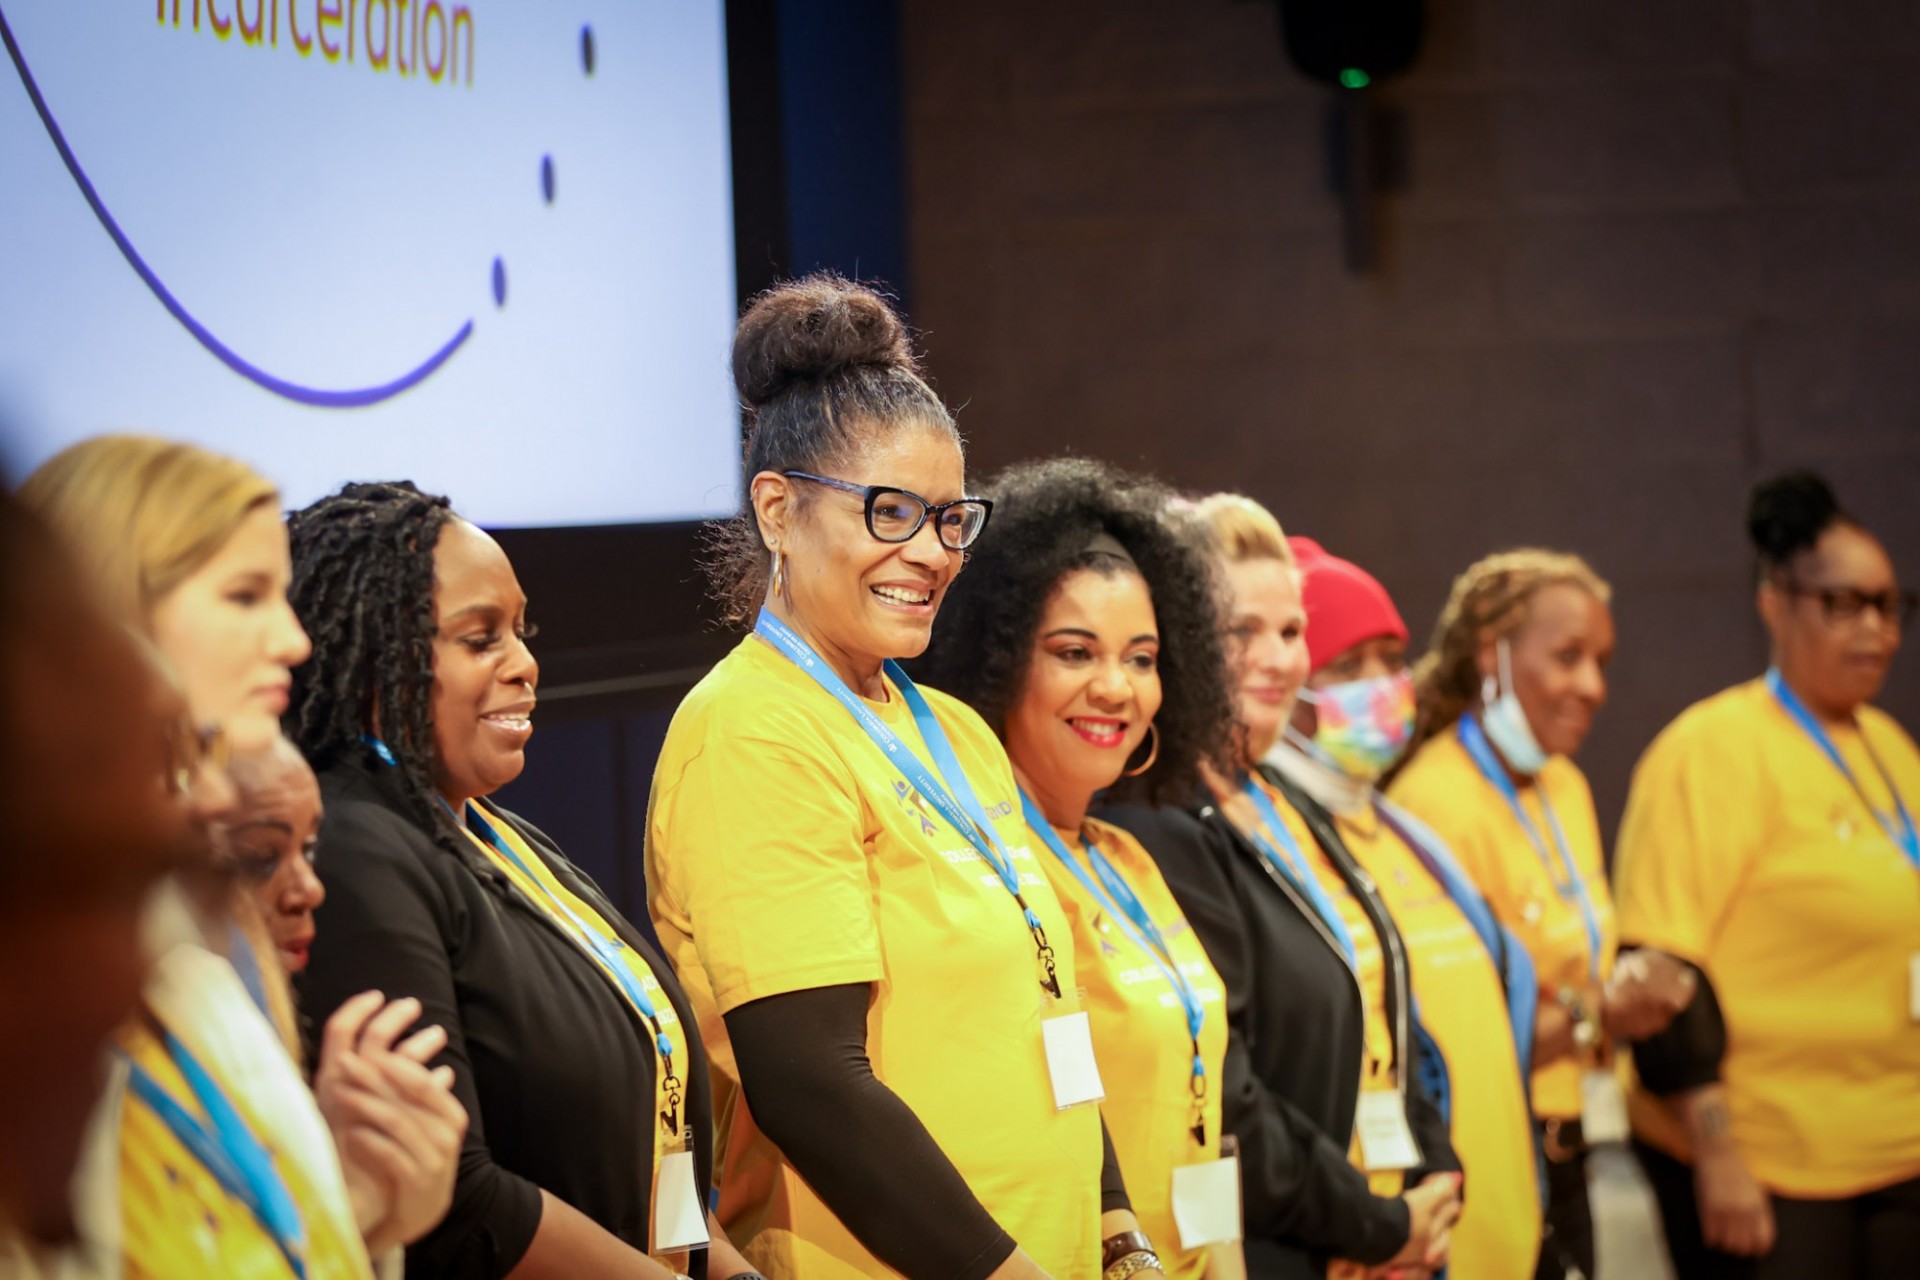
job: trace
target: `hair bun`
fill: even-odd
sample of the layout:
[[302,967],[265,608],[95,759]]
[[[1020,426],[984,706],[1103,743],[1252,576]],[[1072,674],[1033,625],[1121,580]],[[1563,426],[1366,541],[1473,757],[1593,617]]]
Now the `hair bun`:
[[1827,481],[1812,471],[1801,470],[1780,475],[1756,485],[1749,500],[1747,522],[1749,537],[1762,559],[1770,565],[1782,565],[1799,553],[1813,547],[1823,532],[1842,517],[1837,501]]
[[917,371],[906,327],[887,299],[874,290],[825,271],[772,287],[752,301],[738,326],[732,350],[732,369],[738,392],[747,404],[758,409],[795,385],[818,381],[848,367],[875,366]]

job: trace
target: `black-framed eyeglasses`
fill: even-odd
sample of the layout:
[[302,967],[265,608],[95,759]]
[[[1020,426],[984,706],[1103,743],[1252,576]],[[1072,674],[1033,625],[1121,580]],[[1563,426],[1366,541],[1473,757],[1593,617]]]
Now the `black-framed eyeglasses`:
[[1821,603],[1823,617],[1830,624],[1851,622],[1859,618],[1871,607],[1882,621],[1898,629],[1909,625],[1920,606],[1920,592],[1889,589],[1881,592],[1865,592],[1849,587],[1828,587],[1798,583],[1789,579],[1780,584],[1790,596],[1816,599]]
[[960,552],[971,546],[986,526],[992,510],[991,500],[969,497],[935,505],[908,490],[884,486],[864,486],[843,480],[797,470],[785,470],[781,474],[863,497],[866,528],[876,540],[887,543],[908,543],[931,518],[942,546]]

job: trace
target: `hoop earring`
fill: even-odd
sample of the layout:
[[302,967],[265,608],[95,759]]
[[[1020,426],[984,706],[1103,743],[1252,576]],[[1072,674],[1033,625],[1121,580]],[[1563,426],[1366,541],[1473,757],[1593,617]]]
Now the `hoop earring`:
[[1499,698],[1499,688],[1497,680],[1494,674],[1490,673],[1483,677],[1481,689],[1481,706],[1490,708]]
[[1148,739],[1150,743],[1150,749],[1147,759],[1137,767],[1123,771],[1122,777],[1137,777],[1149,770],[1157,760],[1159,749],[1159,743],[1156,723],[1150,720]]
[[772,551],[772,560],[770,574],[770,588],[776,598],[785,598],[787,594],[787,566],[785,553],[777,548]]

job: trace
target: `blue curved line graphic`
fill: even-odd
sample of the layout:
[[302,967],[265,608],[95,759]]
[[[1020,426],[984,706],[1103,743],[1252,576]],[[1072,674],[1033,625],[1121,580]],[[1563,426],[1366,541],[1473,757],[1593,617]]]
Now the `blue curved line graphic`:
[[393,397],[422,382],[448,361],[470,336],[474,325],[469,318],[445,344],[418,366],[383,385],[355,389],[329,390],[302,386],[280,378],[245,360],[191,315],[141,257],[103,203],[65,139],[33,77],[4,14],[0,10],[0,36],[54,145],[89,206],[127,261],[169,313],[213,355],[238,374],[270,392],[301,404],[330,409],[365,407]]

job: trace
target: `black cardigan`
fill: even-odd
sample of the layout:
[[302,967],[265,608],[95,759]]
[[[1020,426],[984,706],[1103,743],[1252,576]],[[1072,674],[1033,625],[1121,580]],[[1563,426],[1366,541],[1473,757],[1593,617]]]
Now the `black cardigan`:
[[[538,1229],[543,1188],[641,1251],[647,1249],[653,1144],[661,1131],[654,1107],[656,1058],[649,1029],[593,962],[470,843],[448,832],[430,833],[410,814],[386,770],[339,762],[319,774],[325,809],[315,866],[326,891],[309,968],[300,981],[303,1009],[316,1033],[341,1002],[366,989],[423,1001],[422,1025],[443,1025],[450,1041],[435,1063],[455,1068],[454,1092],[471,1117],[451,1209],[443,1223],[406,1252],[408,1276],[496,1280],[518,1265]],[[695,1135],[696,1185],[711,1185],[711,1099],[707,1064],[696,1021],[669,965],[542,833],[512,815],[487,807],[514,827],[571,891],[593,906],[649,964],[681,1020],[692,1060],[675,1066],[686,1087],[687,1122]],[[707,1253],[695,1251],[691,1264],[702,1277]]]
[[[1246,1259],[1251,1277],[1322,1278],[1332,1257],[1376,1265],[1393,1256],[1407,1241],[1411,1220],[1403,1200],[1375,1196],[1348,1156],[1358,1097],[1365,1028],[1361,993],[1345,960],[1310,908],[1210,803],[1192,809],[1115,806],[1098,815],[1136,835],[1157,864],[1227,987],[1228,1044],[1223,1073],[1223,1127],[1238,1138],[1242,1171]],[[1354,861],[1328,822],[1285,779],[1273,779],[1300,810],[1372,921],[1385,951],[1387,1015],[1397,1030],[1407,1018],[1407,1053],[1414,1053],[1405,958],[1394,924],[1365,872]],[[1406,1083],[1408,1118],[1425,1163],[1407,1174],[1408,1187],[1433,1172],[1460,1169],[1444,1120],[1420,1086],[1419,1072],[1407,1064],[1397,1072]]]

